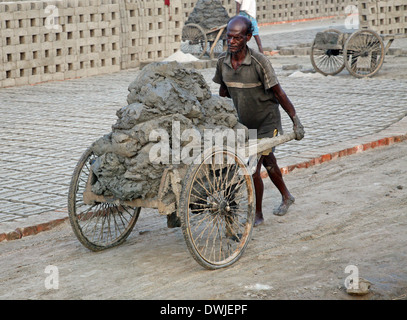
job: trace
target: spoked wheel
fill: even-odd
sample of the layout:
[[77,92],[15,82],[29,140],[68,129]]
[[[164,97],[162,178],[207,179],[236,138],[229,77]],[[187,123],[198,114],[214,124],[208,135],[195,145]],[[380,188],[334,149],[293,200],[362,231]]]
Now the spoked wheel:
[[[339,73],[343,70],[345,66],[344,62],[343,51],[342,49],[326,49],[318,48],[318,45],[314,42],[311,48],[311,62],[315,70],[320,73],[324,75],[335,75]],[[338,30],[334,29],[328,29],[323,32],[331,32],[336,33],[339,35],[342,33]]]
[[350,74],[359,78],[372,76],[379,71],[383,63],[385,55],[385,47],[381,37],[375,32],[371,30],[359,30],[351,35],[346,42],[344,48],[345,65]]
[[68,198],[68,204],[69,218],[74,232],[78,239],[84,246],[93,251],[98,251],[119,245],[128,237],[135,225],[139,216],[140,208],[128,206],[116,203],[102,202],[94,202],[88,203],[84,198],[85,193],[97,177],[93,173],[91,168],[92,164],[97,158],[89,147],[84,153],[80,159],[74,171],[70,186]]
[[199,165],[190,167],[185,177],[181,193],[179,206],[182,228],[188,249],[194,258],[199,264],[208,269],[217,269],[231,265],[239,259],[244,251],[250,239],[254,222],[254,189],[251,175],[245,163],[233,152],[226,150],[219,150],[213,149]]
[[188,53],[200,58],[206,53],[208,41],[205,32],[202,27],[196,24],[191,23],[184,26],[182,30],[182,34],[181,51],[184,53]]

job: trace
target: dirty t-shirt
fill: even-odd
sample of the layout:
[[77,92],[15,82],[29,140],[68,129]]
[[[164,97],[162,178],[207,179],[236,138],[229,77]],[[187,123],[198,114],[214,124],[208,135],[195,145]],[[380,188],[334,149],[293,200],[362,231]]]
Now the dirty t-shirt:
[[270,61],[262,54],[247,47],[248,52],[241,66],[235,71],[231,64],[231,57],[228,52],[222,53],[218,60],[215,74],[213,81],[219,84],[223,82],[226,86],[236,108],[238,113],[239,121],[249,129],[257,129],[257,138],[272,137],[275,129],[282,133],[281,122],[281,117],[279,109],[279,103],[270,88],[278,84],[278,81]]

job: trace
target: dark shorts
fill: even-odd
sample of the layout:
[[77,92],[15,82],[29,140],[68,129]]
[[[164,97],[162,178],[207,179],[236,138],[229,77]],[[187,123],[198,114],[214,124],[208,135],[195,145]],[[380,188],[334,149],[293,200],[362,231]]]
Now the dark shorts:
[[[276,137],[278,135],[278,131],[276,128],[273,133],[273,137]],[[269,150],[264,152],[260,155],[264,155],[266,156],[270,154]],[[276,148],[277,147],[273,147],[272,149],[272,153],[274,153]],[[265,139],[264,138],[261,138],[257,140],[260,141],[261,139]]]

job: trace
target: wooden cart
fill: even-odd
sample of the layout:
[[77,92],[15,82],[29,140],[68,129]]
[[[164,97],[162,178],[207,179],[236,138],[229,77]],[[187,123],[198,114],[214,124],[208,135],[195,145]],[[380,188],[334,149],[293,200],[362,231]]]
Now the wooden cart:
[[311,49],[311,62],[315,70],[324,75],[335,75],[341,72],[345,67],[352,76],[360,78],[373,76],[379,71],[383,64],[385,56],[393,41],[398,38],[407,36],[403,34],[391,35],[380,35],[374,31],[367,29],[362,29],[353,33],[344,33],[335,29],[329,29],[322,32],[317,33]]
[[[179,221],[189,251],[198,263],[208,269],[217,269],[231,265],[241,257],[251,237],[255,211],[255,197],[251,171],[247,161],[243,160],[235,151],[225,148],[207,150],[199,159],[199,164],[185,165],[176,169],[170,166],[164,170],[157,196],[151,199],[122,200],[95,194],[92,190],[92,185],[98,181],[92,170],[92,166],[97,157],[89,147],[81,157],[73,173],[68,196],[68,207],[70,223],[77,238],[84,246],[93,251],[98,251],[119,245],[129,236],[137,221],[141,208],[155,208],[161,214],[173,221]],[[292,133],[277,137],[263,139],[257,144],[246,146],[246,155],[257,160],[257,155],[278,145],[296,138]]]
[[182,37],[181,48],[180,46],[182,52],[191,54],[199,58],[199,59],[205,56],[204,55],[208,56],[212,59],[218,54],[225,50],[226,42],[225,36],[226,32],[226,24],[224,25],[207,30],[197,24],[190,23],[185,25],[182,30]]

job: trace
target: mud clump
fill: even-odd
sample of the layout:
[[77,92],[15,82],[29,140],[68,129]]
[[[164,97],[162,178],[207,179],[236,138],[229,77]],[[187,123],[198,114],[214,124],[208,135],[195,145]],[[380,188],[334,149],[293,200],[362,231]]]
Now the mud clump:
[[230,17],[229,16],[225,8],[224,8],[219,0],[198,0],[193,10],[190,14],[185,24],[194,23],[199,25],[205,29],[210,29],[219,27],[228,23]]
[[153,63],[143,68],[136,79],[128,87],[127,105],[117,111],[117,121],[112,127],[112,132],[100,138],[92,144],[92,149],[98,158],[92,165],[92,171],[96,178],[96,182],[92,186],[92,190],[95,194],[115,197],[124,200],[130,200],[138,198],[154,198],[157,194],[164,169],[170,166],[174,167],[187,165],[190,153],[181,155],[179,150],[196,150],[191,147],[202,148],[205,132],[209,129],[216,131],[248,129],[238,122],[237,113],[230,99],[211,94],[210,90],[202,75],[193,69],[184,68],[180,63],[174,61]]

